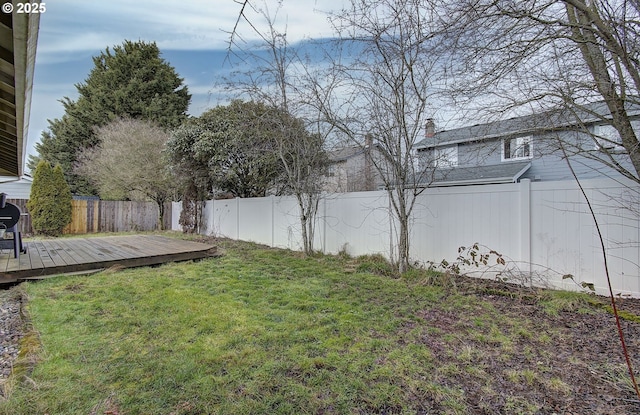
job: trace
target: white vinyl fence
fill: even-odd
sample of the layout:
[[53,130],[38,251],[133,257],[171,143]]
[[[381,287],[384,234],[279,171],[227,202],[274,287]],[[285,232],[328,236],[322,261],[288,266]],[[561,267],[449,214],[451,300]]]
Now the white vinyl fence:
[[[583,196],[575,181],[534,182],[525,179],[520,183],[508,184],[428,188],[419,196],[412,220],[411,250],[412,259],[420,263],[447,261],[452,262],[458,257],[458,247],[479,243],[484,253],[494,249],[507,260],[507,267],[495,266],[482,270],[485,277],[501,276],[519,282],[526,281],[569,289],[579,288],[577,283],[584,282],[593,284],[599,294],[608,294],[603,257],[595,225]],[[389,203],[385,191],[327,195],[320,202],[315,247],[324,253],[336,253],[343,250],[352,255],[380,253],[389,258],[394,239],[394,221],[390,220]],[[603,179],[582,182],[596,214],[607,248],[607,259],[615,293],[640,297],[640,188],[636,185]],[[268,197],[208,201],[205,207],[203,233],[265,244],[270,246],[298,250],[302,247],[297,205],[294,197]],[[180,203],[173,203],[172,229],[179,230]],[[569,274],[573,276],[573,280],[562,277]]]

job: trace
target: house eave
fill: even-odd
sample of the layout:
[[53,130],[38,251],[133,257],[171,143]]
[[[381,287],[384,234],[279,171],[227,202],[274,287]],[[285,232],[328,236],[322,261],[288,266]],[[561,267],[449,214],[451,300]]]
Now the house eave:
[[494,184],[498,184],[513,183],[514,181],[512,177],[502,177],[500,178],[472,179],[468,180],[448,181],[434,182],[428,185],[424,185],[420,187],[445,187],[462,186],[475,185]]
[[531,168],[531,162],[528,162],[519,170],[513,174],[501,176],[492,176],[468,179],[450,180],[442,179],[444,180],[435,180],[429,183],[418,184],[418,187],[424,188],[429,187],[442,187],[455,186],[472,185],[495,184],[515,183],[519,181],[522,176]]
[[0,175],[19,178],[23,173],[24,165],[27,147],[28,127],[29,122],[39,23],[39,14],[17,13],[7,14],[3,12],[0,22],[0,31],[2,35],[0,42]]

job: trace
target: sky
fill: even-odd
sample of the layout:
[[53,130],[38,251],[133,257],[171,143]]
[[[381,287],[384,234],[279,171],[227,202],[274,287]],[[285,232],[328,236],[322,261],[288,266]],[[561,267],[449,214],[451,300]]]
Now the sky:
[[[188,113],[196,116],[220,103],[216,89],[221,77],[233,69],[226,58],[230,35],[242,6],[235,0],[115,0],[103,1],[81,0],[46,0],[46,12],[41,15],[28,137],[28,154],[36,154],[34,146],[48,126],[48,119],[60,118],[65,112],[60,101],[63,97],[77,98],[76,84],[84,82],[93,67],[92,57],[97,56],[108,47],[120,45],[124,40],[156,42],[162,53],[162,58],[175,68],[193,96]],[[309,38],[324,38],[333,35],[326,13],[342,8],[343,0],[284,0],[276,19],[276,25],[286,25],[287,38],[290,43]],[[248,24],[242,21],[237,30],[244,40],[250,41],[254,37]],[[277,9],[278,0],[257,0],[252,3],[267,8],[272,15]],[[257,16],[251,9],[245,9],[246,14]],[[260,22],[256,16],[252,21]]]

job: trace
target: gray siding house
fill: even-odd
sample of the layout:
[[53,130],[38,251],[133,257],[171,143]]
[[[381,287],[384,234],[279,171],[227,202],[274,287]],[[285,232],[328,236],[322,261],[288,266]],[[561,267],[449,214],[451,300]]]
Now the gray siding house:
[[376,157],[378,150],[368,137],[364,146],[348,146],[328,151],[329,164],[328,171],[323,180],[323,191],[331,193],[339,193],[377,190],[384,187],[384,182],[379,173],[373,164],[372,157]]
[[[608,124],[609,114],[603,102],[589,105],[581,112],[553,111],[443,131],[436,132],[432,122],[426,125],[425,138],[414,147],[420,168],[423,173],[419,184],[426,186],[448,186],[474,184],[490,184],[516,182],[524,178],[536,181],[563,180],[572,180],[573,176],[567,162],[566,153],[576,174],[582,179],[616,176],[620,174],[605,164],[614,160],[632,171],[632,167],[620,143],[620,138],[614,128]],[[633,106],[630,110],[634,130],[640,133],[640,106]]]

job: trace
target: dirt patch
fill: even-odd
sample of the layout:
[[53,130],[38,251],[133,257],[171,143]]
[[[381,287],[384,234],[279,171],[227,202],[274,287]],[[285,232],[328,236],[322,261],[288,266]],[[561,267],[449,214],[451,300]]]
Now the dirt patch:
[[[575,415],[580,414],[640,414],[640,402],[634,392],[622,350],[615,318],[612,314],[606,311],[608,298],[594,297],[578,312],[574,310],[551,313],[544,306],[544,295],[514,286],[489,282],[462,282],[458,286],[484,300],[482,310],[457,310],[454,306],[425,310],[419,315],[427,329],[418,340],[430,348],[436,362],[438,382],[447,387],[462,390],[468,413],[477,414],[506,414],[515,413]],[[640,323],[632,317],[640,315],[640,299],[622,299],[616,302],[623,314],[632,318],[621,323],[636,378],[640,377]],[[444,413],[448,410],[434,399],[428,409]],[[490,320],[473,317],[490,315]]]

